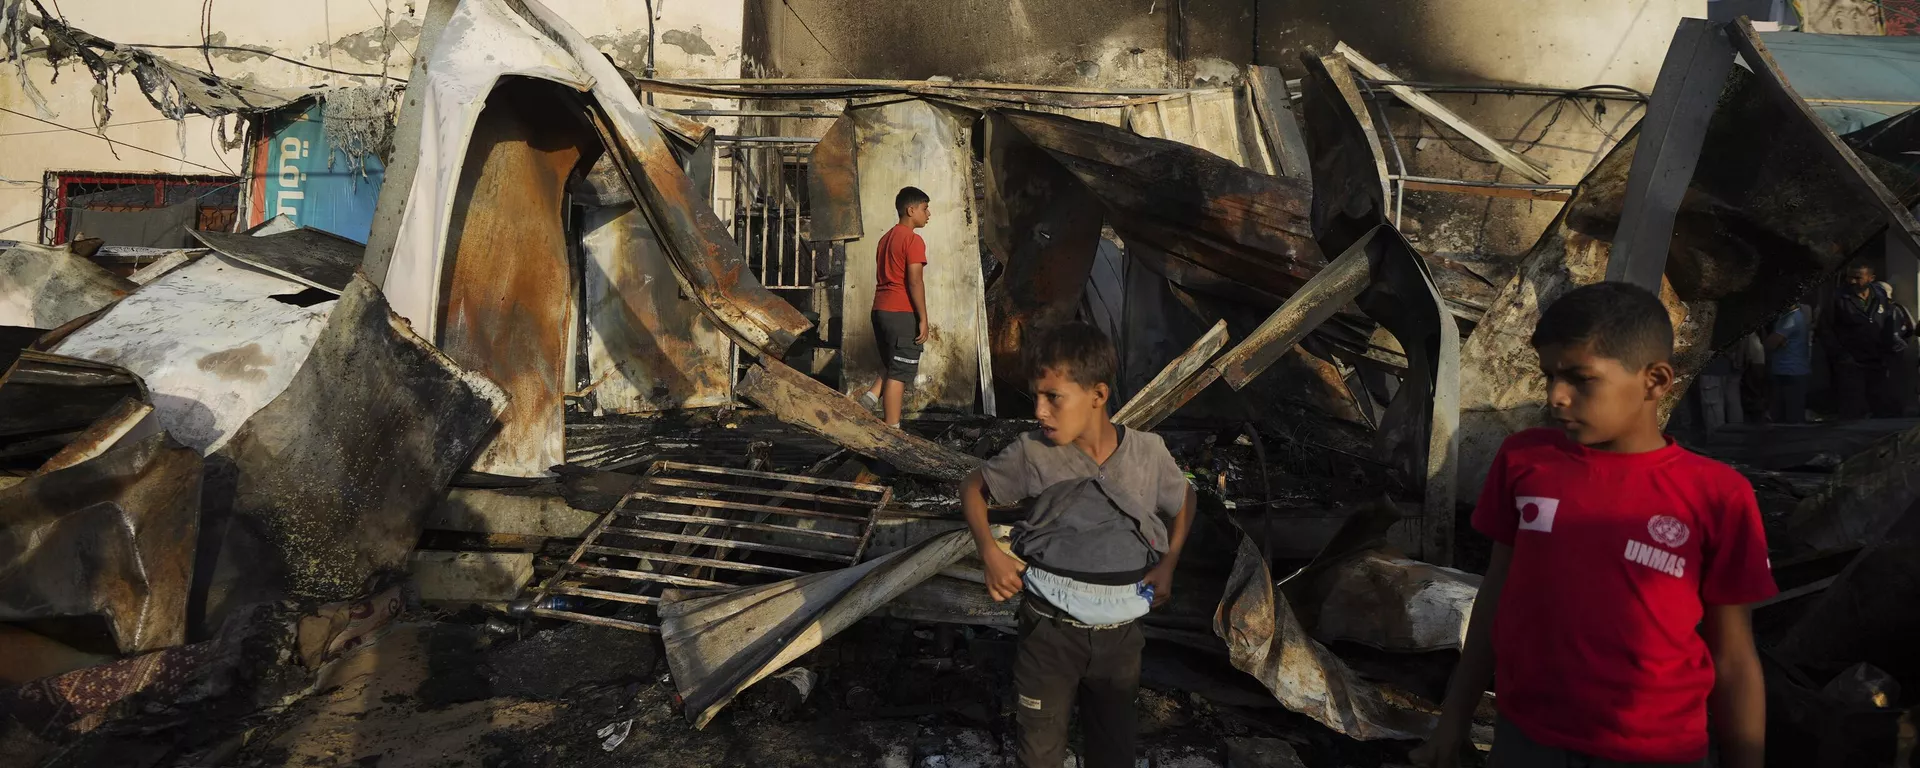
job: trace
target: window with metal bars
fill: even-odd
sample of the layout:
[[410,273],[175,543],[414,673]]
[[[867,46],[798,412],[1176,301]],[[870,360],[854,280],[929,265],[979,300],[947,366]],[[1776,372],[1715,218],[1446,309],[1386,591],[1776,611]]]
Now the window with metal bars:
[[237,177],[152,174],[109,174],[73,171],[48,171],[44,177],[41,243],[56,245],[67,242],[73,237],[72,212],[76,210],[135,211],[163,208],[192,201],[200,205],[195,229],[231,232],[238,217],[240,192],[245,180]]

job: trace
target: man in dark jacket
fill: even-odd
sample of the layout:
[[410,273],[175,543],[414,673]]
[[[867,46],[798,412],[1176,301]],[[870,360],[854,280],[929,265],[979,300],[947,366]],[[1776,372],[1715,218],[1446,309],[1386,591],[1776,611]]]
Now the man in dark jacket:
[[1875,285],[1875,274],[1872,268],[1861,264],[1848,271],[1846,282],[1829,300],[1819,327],[1819,336],[1830,356],[1834,391],[1842,419],[1864,418],[1870,413],[1876,417],[1897,417],[1899,408],[1891,386],[1890,366],[1901,346],[1900,331],[1896,326],[1898,315],[1890,298]]

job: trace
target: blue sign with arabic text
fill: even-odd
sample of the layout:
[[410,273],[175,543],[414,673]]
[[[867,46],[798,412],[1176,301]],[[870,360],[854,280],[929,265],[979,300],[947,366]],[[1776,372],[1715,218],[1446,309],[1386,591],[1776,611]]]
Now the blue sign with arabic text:
[[366,157],[364,170],[350,170],[346,154],[329,144],[323,126],[324,102],[317,102],[304,113],[278,126],[268,139],[263,208],[266,220],[283,213],[297,225],[320,229],[364,243],[368,238],[384,170],[378,157]]

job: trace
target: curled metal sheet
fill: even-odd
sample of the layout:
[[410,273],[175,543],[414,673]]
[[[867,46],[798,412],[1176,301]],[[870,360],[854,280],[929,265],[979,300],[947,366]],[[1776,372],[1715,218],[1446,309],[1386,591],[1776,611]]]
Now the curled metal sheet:
[[0,253],[0,325],[40,328],[54,328],[109,305],[137,289],[137,284],[117,276],[74,253],[70,245],[51,247],[28,243],[17,243]]
[[136,653],[178,645],[187,639],[187,612],[200,514],[202,458],[161,433],[121,445],[90,461],[29,479],[0,492],[0,622],[100,616],[120,653]]
[[150,395],[138,376],[117,366],[30,350],[21,350],[11,366],[0,379],[0,444],[10,461],[29,460],[28,469],[61,450],[91,425],[127,400],[146,402]]
[[416,544],[426,515],[439,503],[452,476],[464,467],[505,408],[505,395],[491,381],[463,369],[416,334],[388,308],[376,287],[358,276],[346,290],[307,359],[285,391],[251,417],[216,456],[233,468],[232,495],[213,505],[226,529],[210,609],[217,610],[287,595],[326,600],[345,599],[360,594],[373,574],[402,569]]
[[302,227],[294,230],[264,235],[235,234],[194,230],[189,233],[212,249],[228,257],[283,277],[337,294],[346,287],[364,257],[364,245],[319,229]]
[[850,567],[714,596],[667,602],[660,607],[662,637],[673,678],[685,703],[685,713],[695,726],[703,728],[730,700],[751,685],[777,671],[847,627],[971,553],[974,545],[966,531],[953,531],[930,538],[917,546]]
[[728,340],[709,315],[682,294],[670,276],[671,264],[646,218],[634,205],[587,209],[582,240],[587,346],[586,394],[595,409],[611,413],[638,413],[724,405],[730,400],[732,387],[728,375],[731,358]]

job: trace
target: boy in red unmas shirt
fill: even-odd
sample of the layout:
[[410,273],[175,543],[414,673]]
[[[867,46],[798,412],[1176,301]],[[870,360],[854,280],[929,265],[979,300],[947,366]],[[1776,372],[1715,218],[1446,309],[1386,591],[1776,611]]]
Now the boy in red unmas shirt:
[[1600,283],[1571,291],[1545,310],[1531,338],[1547,382],[1549,415],[1557,428],[1533,429],[1508,437],[1495,458],[1471,521],[1496,542],[1435,733],[1412,757],[1423,766],[1454,766],[1480,696],[1492,677],[1500,717],[1490,763],[1497,768],[1704,764],[1710,719],[1723,768],[1760,768],[1764,750],[1764,692],[1748,604],[1775,594],[1760,517],[1751,485],[1731,467],[1686,451],[1662,434],[1657,408],[1675,384],[1672,326],[1660,301],[1647,290],[1623,283]]
[[916,187],[904,187],[897,193],[895,203],[899,223],[882,236],[876,247],[876,282],[871,317],[872,325],[884,373],[858,399],[869,409],[879,408],[887,425],[898,427],[901,421],[905,388],[913,382],[929,327],[923,275],[927,262],[925,241],[915,232],[930,222],[930,197]]

